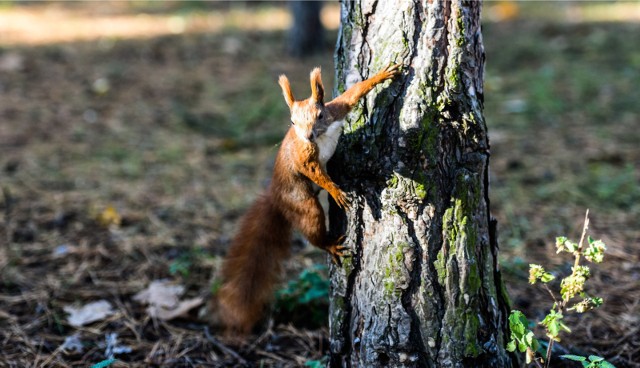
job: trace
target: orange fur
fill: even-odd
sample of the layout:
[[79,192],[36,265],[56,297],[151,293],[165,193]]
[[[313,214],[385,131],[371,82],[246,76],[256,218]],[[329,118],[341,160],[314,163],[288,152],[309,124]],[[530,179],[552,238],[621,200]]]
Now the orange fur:
[[295,101],[287,77],[281,76],[279,81],[285,100],[291,111],[292,126],[287,133],[277,154],[271,183],[265,194],[258,198],[242,219],[238,232],[232,243],[222,268],[222,286],[217,295],[220,319],[229,331],[248,333],[261,318],[265,308],[269,303],[280,274],[282,261],[288,257],[292,228],[298,229],[314,246],[326,250],[336,262],[345,250],[336,239],[329,239],[326,229],[324,213],[318,199],[313,183],[326,190],[340,207],[346,208],[349,204],[345,193],[331,180],[319,158],[320,149],[314,140],[323,135],[335,121],[343,119],[358,101],[377,84],[394,77],[398,72],[398,65],[393,65],[367,80],[358,83],[324,106],[324,91],[319,68],[314,69],[310,76],[312,96],[304,101]]

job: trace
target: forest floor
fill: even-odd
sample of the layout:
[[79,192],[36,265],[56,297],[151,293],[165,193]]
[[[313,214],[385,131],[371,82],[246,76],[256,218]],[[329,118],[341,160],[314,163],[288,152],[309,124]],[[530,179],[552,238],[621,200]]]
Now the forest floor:
[[[331,86],[337,7],[327,5],[323,17],[330,28],[323,53],[301,61],[285,57],[288,16],[286,8],[264,5],[135,2],[5,5],[0,8],[0,334],[0,367],[83,366],[99,363],[114,366],[321,366],[328,349],[325,294],[324,255],[296,238],[294,255],[287,266],[288,283],[282,286],[272,320],[261,334],[242,340],[226,337],[206,324],[201,302],[215,285],[215,273],[240,215],[266,184],[278,143],[288,125],[287,110],[276,82],[278,74],[286,73],[298,94],[308,93],[308,72],[315,65],[323,66],[325,83]],[[485,112],[491,139],[491,212],[498,219],[502,269],[513,305],[538,322],[553,304],[545,290],[528,285],[528,263],[537,263],[561,274],[570,268],[572,260],[555,254],[555,237],[565,235],[577,241],[586,209],[590,208],[590,235],[605,242],[608,248],[604,263],[593,265],[587,291],[605,299],[602,308],[582,315],[568,314],[566,322],[573,332],[558,344],[571,353],[601,355],[618,367],[640,367],[640,87],[640,54],[638,8],[627,2],[599,9],[587,3],[541,5],[529,13],[525,5],[488,3],[483,33],[486,51]],[[134,296],[159,279],[182,288],[174,298],[191,303],[178,318],[159,318]],[[110,303],[93,322],[71,323],[76,308],[101,300]]]

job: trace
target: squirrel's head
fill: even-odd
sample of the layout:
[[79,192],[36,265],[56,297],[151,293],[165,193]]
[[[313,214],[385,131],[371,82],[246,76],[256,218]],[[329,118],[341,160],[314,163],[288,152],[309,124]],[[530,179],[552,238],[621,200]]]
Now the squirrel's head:
[[296,101],[291,90],[289,82],[285,75],[279,76],[279,84],[282,89],[285,101],[290,109],[291,117],[291,121],[296,133],[301,139],[312,142],[324,133],[329,125],[333,122],[330,112],[325,108],[324,101],[324,89],[321,78],[321,68],[315,67],[310,74],[311,91],[312,91],[311,97],[304,100]]

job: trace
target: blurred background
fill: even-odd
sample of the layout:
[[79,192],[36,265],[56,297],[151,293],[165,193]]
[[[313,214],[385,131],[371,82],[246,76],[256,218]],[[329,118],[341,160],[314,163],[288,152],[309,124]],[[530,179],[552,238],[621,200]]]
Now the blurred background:
[[[309,96],[308,73],[315,66],[322,66],[327,90],[333,85],[333,52],[339,25],[339,3],[153,1],[46,2],[0,1],[0,302],[4,363],[37,362],[64,366],[104,360],[104,334],[114,331],[131,351],[117,356],[123,363],[182,365],[186,360],[221,366],[246,361],[269,365],[321,365],[328,350],[326,335],[326,272],[324,254],[307,246],[299,236],[274,312],[275,324],[260,338],[232,344],[213,329],[203,334],[203,316],[195,310],[175,321],[158,323],[130,298],[153,280],[168,279],[185,287],[185,296],[197,296],[216,287],[214,274],[240,216],[267,183],[278,144],[288,126],[288,111],[276,82],[278,74],[287,73],[296,96]],[[560,344],[572,352],[602,355],[619,367],[640,367],[640,267],[639,262],[640,214],[640,3],[636,2],[530,2],[490,1],[483,6],[483,34],[486,53],[485,112],[491,143],[491,210],[499,222],[500,262],[514,306],[535,320],[544,315],[552,303],[545,292],[527,285],[529,263],[542,263],[558,271],[569,270],[572,260],[555,255],[554,238],[563,235],[578,240],[586,209],[590,208],[591,234],[609,245],[605,263],[592,267],[591,293],[604,298],[604,306],[595,312],[566,319],[575,332]],[[100,299],[112,300],[118,314],[80,331],[65,322],[64,306]],[[73,333],[80,333],[83,352],[60,348]]]

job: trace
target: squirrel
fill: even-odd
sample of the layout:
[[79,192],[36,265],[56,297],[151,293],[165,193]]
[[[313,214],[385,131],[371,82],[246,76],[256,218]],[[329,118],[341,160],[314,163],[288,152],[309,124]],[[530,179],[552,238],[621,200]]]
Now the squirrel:
[[265,308],[269,303],[280,274],[283,261],[288,257],[293,228],[297,229],[315,246],[328,252],[336,264],[348,249],[341,244],[344,237],[330,239],[326,228],[324,212],[318,199],[319,188],[326,190],[339,207],[347,210],[349,203],[346,195],[332,180],[326,172],[326,163],[334,153],[342,131],[343,119],[359,100],[377,85],[398,75],[400,65],[396,64],[387,67],[369,79],[357,83],[330,102],[324,103],[324,92],[320,68],[314,68],[310,74],[311,98],[296,101],[286,75],[279,76],[279,84],[291,114],[291,125],[281,144],[275,160],[272,179],[268,188],[255,202],[241,219],[238,232],[232,242],[222,266],[221,273],[222,285],[211,302],[218,307],[217,316],[228,332],[249,333],[262,316]]

